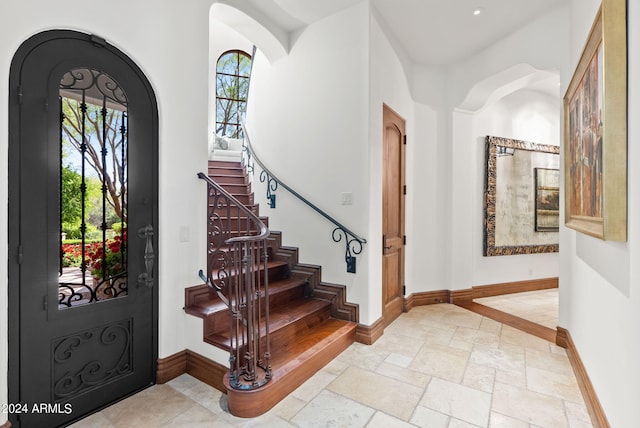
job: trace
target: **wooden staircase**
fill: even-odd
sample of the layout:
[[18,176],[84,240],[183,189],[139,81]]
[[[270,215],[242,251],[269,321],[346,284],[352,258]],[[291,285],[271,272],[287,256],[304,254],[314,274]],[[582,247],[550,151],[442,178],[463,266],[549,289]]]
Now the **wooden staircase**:
[[[358,316],[358,305],[347,303],[345,286],[321,282],[321,270],[319,266],[298,263],[298,248],[281,246],[281,232],[271,232],[268,239],[267,250],[269,257],[266,270],[259,274],[269,276],[269,319],[271,350],[272,379],[262,387],[252,390],[238,390],[230,387],[227,374],[224,381],[227,390],[229,411],[237,417],[254,417],[266,412],[354,342]],[[203,284],[185,289],[185,312],[203,319],[203,341],[227,351],[232,347],[229,332],[230,314],[228,308],[208,286]],[[208,176],[258,215],[259,207],[254,203],[253,195],[246,171],[239,162],[209,161]],[[266,223],[269,219],[260,217]]]

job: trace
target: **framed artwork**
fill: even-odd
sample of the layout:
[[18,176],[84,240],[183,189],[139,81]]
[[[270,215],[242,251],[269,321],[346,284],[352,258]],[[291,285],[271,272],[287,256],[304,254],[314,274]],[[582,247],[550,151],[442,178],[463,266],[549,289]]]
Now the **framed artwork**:
[[603,0],[576,69],[564,97],[564,157],[565,223],[567,227],[604,240],[617,241],[626,241],[627,237],[627,66],[626,39],[626,0]]
[[560,199],[559,178],[559,169],[534,168],[535,190],[535,232],[555,232],[559,231],[559,203]]
[[[483,256],[499,256],[559,252],[558,218],[560,147],[515,139],[492,136],[486,136],[486,167],[485,184],[483,197],[484,207]],[[554,224],[553,216],[551,212],[555,208],[555,230],[548,224]],[[538,229],[544,229],[546,233],[539,233]],[[553,170],[556,174],[554,183]],[[553,203],[554,190],[556,195]]]

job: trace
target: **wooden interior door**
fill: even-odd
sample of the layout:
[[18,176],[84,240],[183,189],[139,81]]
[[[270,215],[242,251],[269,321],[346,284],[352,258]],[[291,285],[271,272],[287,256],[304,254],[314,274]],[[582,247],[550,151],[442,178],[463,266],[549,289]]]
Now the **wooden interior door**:
[[389,324],[402,313],[404,297],[404,234],[405,154],[405,121],[396,113],[384,104],[383,109],[383,226],[382,237],[383,245],[382,266],[383,270],[382,283],[383,309],[382,313],[385,325]]

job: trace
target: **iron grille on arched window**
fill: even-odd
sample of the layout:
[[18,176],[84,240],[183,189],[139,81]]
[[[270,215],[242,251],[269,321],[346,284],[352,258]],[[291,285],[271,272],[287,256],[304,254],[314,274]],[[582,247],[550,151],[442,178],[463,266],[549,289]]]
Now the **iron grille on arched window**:
[[245,114],[251,68],[251,56],[245,52],[238,50],[224,52],[217,61],[216,74],[216,134],[220,136],[226,136],[232,138],[242,138],[241,124],[244,119]]

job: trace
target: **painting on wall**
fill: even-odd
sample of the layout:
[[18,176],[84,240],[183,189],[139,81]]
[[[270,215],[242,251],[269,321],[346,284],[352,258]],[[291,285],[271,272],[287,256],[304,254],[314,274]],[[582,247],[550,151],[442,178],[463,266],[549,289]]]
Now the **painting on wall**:
[[560,198],[559,179],[559,169],[535,168],[534,174],[535,180],[535,228],[536,232],[557,232],[559,229],[559,202]]
[[626,167],[627,163],[626,56],[626,13],[624,0],[603,0],[579,62],[564,98],[565,156],[565,225],[578,231],[605,240],[626,241],[627,186]]

